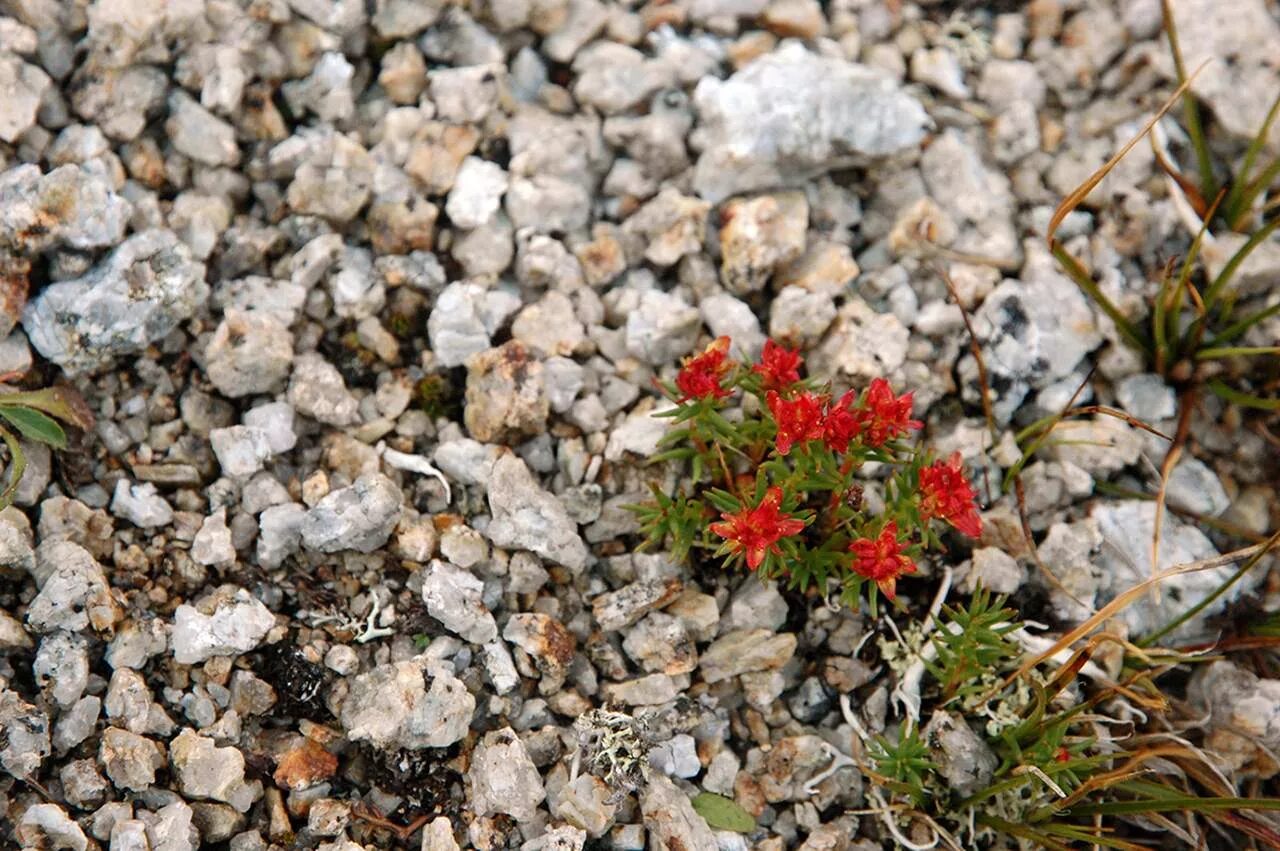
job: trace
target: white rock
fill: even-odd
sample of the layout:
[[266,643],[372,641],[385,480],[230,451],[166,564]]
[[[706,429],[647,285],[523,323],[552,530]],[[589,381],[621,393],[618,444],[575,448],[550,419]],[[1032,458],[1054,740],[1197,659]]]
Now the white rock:
[[208,296],[204,265],[194,260],[190,251],[171,230],[147,230],[129,237],[104,260],[82,277],[49,285],[26,308],[22,322],[31,343],[40,353],[74,375],[106,367],[119,355],[135,353],[169,334],[182,320],[187,319]]
[[445,208],[450,219],[457,227],[467,229],[479,227],[489,221],[499,209],[502,197],[508,186],[508,175],[498,164],[470,155],[463,162],[458,170],[453,187],[449,193]]
[[296,411],[326,424],[339,427],[350,425],[358,421],[358,403],[347,388],[340,372],[319,353],[307,352],[296,358],[288,390],[288,402]]
[[212,566],[227,566],[235,562],[236,553],[232,541],[231,531],[226,524],[226,506],[217,509],[213,514],[206,517],[192,542],[191,556],[197,563]]
[[[382,748],[402,748],[446,747],[463,738],[467,733],[475,707],[475,699],[446,666],[437,666],[424,672],[424,659],[420,657],[408,661],[381,666],[354,679],[340,713],[340,720],[350,740],[365,741]],[[426,686],[427,674],[431,683],[429,692]]]
[[54,539],[43,542],[36,550],[36,580],[40,591],[27,608],[27,624],[33,631],[43,633],[58,629],[78,631],[91,626],[100,633],[112,626],[120,614],[113,598],[102,567],[86,549],[68,540]]
[[215,656],[234,656],[255,649],[275,624],[274,616],[267,607],[243,589],[237,589],[234,593],[219,600],[211,614],[204,614],[193,605],[181,604],[175,612],[171,644],[175,660],[181,664],[199,664]]
[[837,168],[899,152],[918,145],[930,120],[919,102],[903,92],[891,77],[871,68],[811,53],[795,41],[747,65],[725,81],[706,76],[694,91],[703,145],[694,175],[694,185],[699,195],[715,203],[740,192],[800,182]]
[[293,358],[293,336],[277,316],[267,311],[246,311],[228,307],[205,352],[204,369],[211,382],[225,396],[233,398],[272,392],[287,378]]
[[297,440],[295,429],[295,414],[293,409],[287,402],[270,402],[255,407],[244,414],[243,424],[251,428],[260,429],[266,434],[268,445],[272,453],[279,454],[290,451],[295,447]]
[[484,533],[494,544],[504,548],[529,550],[551,561],[565,566],[575,573],[581,572],[586,566],[588,554],[586,546],[561,502],[541,488],[522,460],[514,455],[502,455],[495,463],[489,483],[488,499],[492,518]]
[[210,166],[233,166],[239,162],[240,154],[236,141],[234,128],[226,122],[216,117],[178,87],[168,98],[169,117],[165,124],[165,129],[175,149],[200,163]]
[[235,747],[218,747],[212,739],[200,735],[187,727],[170,744],[170,759],[179,788],[187,797],[208,799],[228,803],[239,812],[246,813],[263,792],[261,781],[246,782],[244,777],[245,761],[242,753]]
[[369,553],[385,545],[401,516],[403,495],[398,485],[381,473],[361,475],[352,485],[331,492],[306,513],[300,528],[302,544],[309,549],[329,553],[350,549]]
[[496,622],[481,600],[484,584],[468,571],[439,560],[433,560],[423,574],[422,593],[428,614],[438,620],[448,629],[469,642],[484,644],[494,641],[498,634]]
[[154,528],[167,525],[173,521],[173,509],[165,499],[158,493],[154,484],[148,483],[131,484],[127,479],[119,479],[112,498],[111,510],[114,515],[122,518],[141,528]]
[[288,502],[284,504],[271,506],[263,510],[259,518],[259,533],[256,552],[258,563],[264,567],[272,568],[277,567],[289,556],[299,551],[301,544],[301,529],[307,510],[301,503]]
[[474,750],[468,776],[471,792],[471,807],[477,815],[508,814],[522,823],[532,819],[546,796],[541,776],[529,756],[524,744],[509,726],[486,734]]
[[696,344],[701,322],[697,309],[689,305],[678,296],[658,290],[648,290],[641,295],[638,306],[627,315],[625,334],[627,352],[648,364],[660,365],[670,363],[691,352]]
[[246,479],[261,470],[264,464],[273,454],[267,432],[258,428],[242,425],[234,425],[229,427],[214,429],[209,433],[211,446],[224,475],[234,479]]

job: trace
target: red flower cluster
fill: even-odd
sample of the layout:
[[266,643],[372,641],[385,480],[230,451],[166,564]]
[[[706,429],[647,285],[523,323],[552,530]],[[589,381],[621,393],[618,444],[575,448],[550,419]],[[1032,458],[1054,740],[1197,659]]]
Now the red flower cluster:
[[965,474],[960,454],[956,452],[945,462],[939,461],[920,470],[919,485],[921,497],[921,518],[926,522],[931,518],[937,518],[945,521],[967,536],[974,538],[981,536],[982,524],[977,508],[975,491]]
[[691,399],[722,398],[731,395],[731,391],[721,383],[731,364],[726,360],[730,343],[729,336],[721,336],[716,339],[701,353],[686,360],[676,377],[675,384],[683,395],[678,401],[683,402]]
[[764,387],[768,390],[782,390],[800,380],[799,369],[801,358],[798,350],[789,350],[769,338],[764,345],[761,362],[753,367],[753,371],[764,378]]
[[709,529],[727,541],[731,552],[745,552],[746,565],[753,571],[758,568],[768,553],[780,554],[779,540],[799,533],[805,527],[805,522],[780,511],[782,492],[780,487],[774,486],[769,488],[758,506],[753,509],[744,509],[736,514],[722,513],[723,522],[711,524]]
[[829,402],[824,413],[823,426],[823,440],[832,451],[842,453],[846,452],[851,441],[858,436],[862,428],[861,413],[853,408],[854,391],[848,391],[833,404]]
[[909,392],[895,398],[887,381],[878,378],[872,381],[861,404],[855,407],[852,390],[833,402],[829,396],[821,396],[806,392],[788,401],[771,389],[765,397],[777,428],[776,449],[782,455],[788,454],[792,446],[821,438],[832,451],[846,453],[851,441],[859,437],[869,446],[878,447],[912,429],[920,429],[923,423],[910,419],[913,395]]
[[924,425],[921,421],[910,419],[912,408],[912,393],[908,392],[899,397],[895,397],[888,381],[882,378],[875,378],[867,390],[860,409],[856,412],[862,427],[862,439],[868,446],[879,447],[912,429],[919,429]]
[[860,538],[852,542],[847,549],[856,556],[852,567],[855,572],[867,579],[875,581],[880,590],[890,601],[896,598],[896,580],[902,575],[916,572],[916,566],[910,557],[901,552],[902,546],[898,538],[898,529],[895,520],[886,524],[876,539]]
[[775,421],[777,431],[776,440],[777,451],[783,455],[788,454],[793,445],[821,438],[823,434],[823,415],[824,399],[809,392],[803,393],[793,399],[784,399],[775,391],[771,390],[767,392],[766,401]]

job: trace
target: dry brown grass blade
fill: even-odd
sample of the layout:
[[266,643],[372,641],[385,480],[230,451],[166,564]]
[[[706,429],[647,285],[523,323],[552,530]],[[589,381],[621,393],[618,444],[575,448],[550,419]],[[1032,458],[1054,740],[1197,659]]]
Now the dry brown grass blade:
[[1146,592],[1151,585],[1176,576],[1215,568],[1248,558],[1263,549],[1264,545],[1256,545],[1211,558],[1173,567],[1158,573],[1122,593],[1078,626],[1066,633],[1042,653],[1029,659],[1001,683],[991,694],[997,694],[1038,665],[1092,632],[1101,624],[1121,611]]
[[1056,245],[1055,235],[1058,228],[1067,215],[1074,211],[1092,191],[1114,168],[1151,130],[1178,102],[1207,63],[1207,61],[1199,66],[1172,94],[1141,131],[1061,202],[1050,221],[1046,236],[1050,247]]
[[1091,609],[1092,607],[1072,593],[1043,561],[1039,556],[1030,524],[1029,514],[1026,506],[1025,489],[1020,476],[1015,476],[1013,481],[1021,528],[1029,552],[1039,571],[1045,575],[1054,587],[1084,609]]
[[[1156,494],[1151,553],[1151,573],[1153,577],[1158,571],[1160,546],[1162,537],[1162,523],[1165,511],[1169,479],[1181,456],[1188,439],[1191,419],[1195,405],[1196,395],[1193,389],[1187,389],[1179,397],[1179,416],[1173,440],[1167,450],[1161,466],[1159,486]],[[1158,603],[1161,597],[1158,583],[1153,588],[1153,599]]]

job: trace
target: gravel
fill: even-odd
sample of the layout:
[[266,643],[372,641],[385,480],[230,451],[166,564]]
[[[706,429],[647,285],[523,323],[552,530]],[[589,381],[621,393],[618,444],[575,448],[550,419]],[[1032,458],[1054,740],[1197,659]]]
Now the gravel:
[[[691,0],[687,2],[316,0],[239,4],[9,3],[0,23],[0,370],[15,390],[64,385],[82,395],[97,424],[56,450],[24,438],[28,469],[0,525],[0,845],[80,849],[467,848],[871,849],[889,838],[864,787],[842,698],[868,735],[896,734],[900,675],[876,650],[891,618],[908,635],[948,574],[952,606],[982,586],[1060,634],[1151,575],[1154,504],[1117,495],[1156,492],[1168,442],[1141,425],[1172,435],[1184,387],[1126,348],[1113,322],[1063,274],[1042,241],[1059,200],[1138,130],[1173,78],[1156,2],[820,3],[809,0]],[[635,506],[652,493],[697,492],[686,463],[654,464],[673,407],[655,388],[720,335],[736,357],[758,358],[767,337],[803,352],[807,376],[856,393],[881,376],[905,393],[939,458],[959,450],[980,488],[986,532],[971,546],[952,535],[874,618],[741,571],[718,570],[706,550],[680,564],[663,544],[642,551]],[[1267,537],[1275,525],[1275,454],[1265,426],[1203,394],[1167,485],[1157,569],[1215,556],[1239,545],[1224,527]],[[1196,234],[1147,146],[1141,144],[1057,230],[1124,314],[1145,323],[1153,282]],[[1277,24],[1265,1],[1173,0],[1188,68],[1214,57],[1192,86],[1212,115],[1214,161],[1237,164],[1272,95]],[[1275,774],[1277,682],[1228,652],[1170,695],[1209,720],[1185,733],[1241,779]],[[995,768],[981,737],[952,708],[921,718],[929,756],[958,798],[981,791]],[[1207,596],[1236,566],[1172,576],[1112,618],[1132,641]],[[1271,556],[1169,639],[1186,644],[1214,639],[1241,613],[1276,610]],[[1270,239],[1239,270],[1237,317],[1267,308],[1280,250]],[[1099,406],[1066,418],[1021,469],[1021,495],[998,487],[1030,443],[1011,435],[1071,405]],[[733,797],[758,823],[750,835],[712,828],[691,802],[702,791]],[[1213,275],[1247,237],[1216,228],[1203,256]],[[861,500],[873,514],[889,500],[870,461]],[[620,760],[611,774],[590,747],[606,728]],[[1273,345],[1275,318],[1242,337],[1240,345]],[[1168,117],[1169,157],[1185,165],[1186,148]]]

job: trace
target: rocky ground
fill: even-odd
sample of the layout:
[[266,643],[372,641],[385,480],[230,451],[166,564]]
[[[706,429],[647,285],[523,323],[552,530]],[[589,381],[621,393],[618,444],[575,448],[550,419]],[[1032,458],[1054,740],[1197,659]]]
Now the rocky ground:
[[[1012,503],[994,485],[1020,457],[1013,431],[1081,396],[1170,431],[1177,400],[1048,256],[1043,236],[1056,203],[1139,129],[1172,89],[1157,0],[1043,0],[983,3],[886,0],[694,0],[612,3],[595,0],[196,0],[0,0],[0,369],[26,387],[72,382],[98,418],[64,453],[33,444],[15,505],[0,514],[0,845],[78,849],[355,848],[876,849],[887,839],[880,820],[863,816],[865,779],[851,767],[823,773],[852,743],[841,694],[873,732],[893,723],[890,674],[874,659],[878,620],[700,562],[641,552],[630,505],[685,471],[646,464],[665,428],[653,383],[719,334],[750,358],[769,336],[803,348],[810,374],[858,389],[877,376],[912,392],[930,444],[961,453],[983,483],[986,535],[898,585],[909,612],[927,608],[942,564],[953,566],[959,593],[981,583],[1013,596],[1024,616],[1059,629],[1149,575],[1154,505],[1098,493],[1098,482],[1153,493],[1165,444],[1115,418],[1084,419],[1024,470],[1033,554]],[[1195,418],[1191,449],[1170,478],[1161,564],[1173,566],[1238,546],[1188,512],[1263,534],[1277,525],[1275,439],[1209,398]],[[1140,145],[1059,232],[1119,303],[1140,311],[1156,273],[1192,236],[1148,145]],[[1215,145],[1242,149],[1276,91],[1277,7],[1262,0],[1178,0],[1189,62],[1219,56],[1196,89],[1213,107]],[[1247,705],[1260,748],[1280,748],[1280,684],[1241,673],[1211,700]],[[1215,586],[1226,569],[1189,576],[1122,615],[1132,635],[1152,629]],[[712,830],[689,804],[695,790],[731,796],[758,820],[752,834]],[[982,348],[1000,441],[989,438],[963,309]],[[1262,254],[1245,295],[1275,302],[1276,253]],[[1280,602],[1243,582],[1205,615]],[[583,764],[606,734],[633,747],[617,765]],[[1034,568],[1034,555],[1053,567],[1068,596]]]

